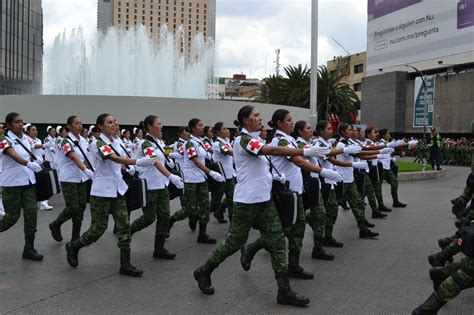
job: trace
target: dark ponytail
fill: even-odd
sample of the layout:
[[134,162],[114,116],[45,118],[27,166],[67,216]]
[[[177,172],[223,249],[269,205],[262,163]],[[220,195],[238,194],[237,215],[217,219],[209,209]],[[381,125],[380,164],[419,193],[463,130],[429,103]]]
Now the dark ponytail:
[[282,109],[278,109],[273,113],[271,121],[268,122],[268,125],[272,128],[276,128],[277,124],[279,121],[283,121],[290,112],[288,110]]
[[108,116],[112,116],[110,114],[104,113],[102,114],[101,114],[97,117],[96,122],[96,126],[99,130],[98,125],[103,125],[105,121],[105,120]]
[[338,127],[338,134],[342,137],[343,137],[343,133],[349,128],[350,128],[350,125],[346,123],[340,123]]
[[154,115],[149,115],[145,117],[144,121],[141,121],[139,124],[139,129],[141,129],[146,133],[148,133],[148,127],[153,125],[156,119],[158,119],[158,117]]
[[303,120],[299,120],[301,121],[296,122],[294,126],[294,130],[293,137],[295,138],[299,137],[299,132],[303,130],[305,127],[307,123],[307,121]]
[[250,105],[246,105],[240,109],[237,116],[237,120],[234,121],[234,125],[237,127],[243,128],[244,123],[244,119],[249,117],[255,107]]
[[223,126],[224,126],[224,123],[222,122],[219,122],[215,123],[215,124],[213,128],[214,132],[218,132],[218,131],[220,132],[221,131]]
[[191,132],[192,130],[201,120],[197,118],[195,118],[191,119],[188,123],[188,131]]
[[10,112],[10,113],[6,115],[5,122],[4,131],[5,135],[9,129],[8,125],[11,125],[16,117],[20,116],[20,114],[15,112]]
[[71,125],[73,123],[74,119],[75,119],[79,116],[72,115],[68,117],[67,120],[67,125]]
[[327,127],[329,123],[329,122],[325,120],[321,120],[317,123],[315,132],[320,136],[322,135],[322,131],[324,131]]

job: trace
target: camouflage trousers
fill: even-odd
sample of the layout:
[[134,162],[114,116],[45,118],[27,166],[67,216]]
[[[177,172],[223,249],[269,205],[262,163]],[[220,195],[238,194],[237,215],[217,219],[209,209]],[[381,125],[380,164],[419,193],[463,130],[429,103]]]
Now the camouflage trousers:
[[[304,237],[305,230],[306,220],[305,212],[303,206],[302,197],[298,195],[297,210],[297,218],[296,223],[288,227],[283,229],[285,237],[288,239],[288,265],[294,267],[299,266],[299,257],[303,246],[302,242]],[[264,241],[261,237],[254,242],[247,245],[250,253],[254,254],[260,250],[264,248]]]
[[[309,213],[306,214],[306,220],[309,225],[313,231],[313,238],[314,246],[318,246],[318,247],[322,246],[322,242],[324,237],[326,227],[328,223],[327,214],[321,197],[320,195],[318,206],[311,206]],[[337,203],[336,206],[337,208]]]
[[[224,184],[218,186],[211,194],[210,212],[215,212],[220,208],[221,203],[227,206],[229,210],[229,214],[232,214],[233,202],[233,198],[235,186],[235,180],[233,177],[232,179],[226,180]],[[223,202],[222,200],[224,195],[225,193],[225,198]]]
[[367,197],[370,206],[372,210],[378,209],[377,208],[377,200],[374,186],[371,181],[368,174],[365,172],[364,171],[365,177],[365,196],[362,196],[362,199],[364,199],[364,197]]
[[131,234],[132,234],[145,228],[152,224],[156,220],[155,238],[166,239],[169,235],[168,231],[170,214],[170,208],[169,193],[167,188],[163,189],[155,190],[147,190],[147,205],[143,209],[143,215],[136,219],[131,225]]
[[71,219],[73,223],[82,223],[83,219],[83,215],[86,208],[87,202],[87,182],[83,183],[71,183],[61,182],[61,186],[62,192],[65,202],[66,207],[59,215],[54,222],[60,225]]
[[394,201],[397,200],[398,200],[398,181],[395,177],[394,173],[390,170],[385,170],[384,168],[383,173],[383,178],[386,182],[390,184],[391,188],[391,194]]
[[353,214],[356,220],[357,224],[361,223],[361,222],[365,217],[365,212],[363,204],[363,201],[357,189],[356,185],[353,181],[353,183],[345,183],[343,184],[344,194],[345,199],[347,200],[349,204]]
[[108,198],[91,196],[90,201],[91,215],[92,215],[90,228],[82,235],[78,241],[82,246],[87,246],[97,241],[103,234],[107,230],[109,215],[112,215],[115,222],[115,226],[117,227],[118,243],[118,247],[121,249],[129,249],[131,239],[129,218],[125,198],[123,195],[116,198]]
[[[443,281],[436,291],[436,295],[445,302],[447,302],[455,298],[463,290],[474,287],[474,259],[470,257],[465,257],[455,264],[454,269],[450,272],[451,274],[447,279]],[[435,310],[439,309],[434,305],[432,305],[428,302],[423,305],[421,309],[428,311]]]
[[20,217],[21,209],[23,209],[24,225],[24,235],[26,241],[34,241],[37,228],[37,210],[38,212],[36,197],[36,190],[35,185],[29,185],[27,186],[3,187],[3,203],[5,214],[0,220],[0,232],[4,232],[13,226],[17,222]]
[[188,217],[197,216],[200,224],[207,224],[209,221],[209,194],[207,181],[202,183],[196,183],[198,184],[185,183],[184,188],[183,200],[184,202],[184,208],[176,212],[172,217],[177,221],[181,221]]
[[335,190],[331,189],[329,193],[328,198],[322,198],[324,203],[324,207],[326,211],[327,220],[326,221],[326,228],[332,228],[335,224],[337,219],[338,211],[338,203],[336,197]]
[[384,205],[384,203],[382,191],[382,185],[381,181],[378,180],[373,178],[370,178],[370,181],[374,189],[375,196],[378,204],[378,206],[380,206]]
[[279,288],[285,288],[285,276],[287,273],[287,267],[285,251],[286,251],[286,245],[283,231],[280,219],[272,200],[266,202],[253,204],[234,203],[234,207],[233,220],[230,231],[225,240],[219,244],[212,254],[208,261],[211,266],[216,267],[220,264],[227,258],[239,250],[246,242],[248,238],[249,231],[255,223],[259,226],[261,236],[260,239],[265,249],[270,253],[272,265]]

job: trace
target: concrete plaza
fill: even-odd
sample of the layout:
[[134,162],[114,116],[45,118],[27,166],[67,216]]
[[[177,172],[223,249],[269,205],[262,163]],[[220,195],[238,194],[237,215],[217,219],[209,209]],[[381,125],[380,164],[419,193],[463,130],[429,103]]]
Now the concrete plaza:
[[[220,314],[224,313],[237,314],[259,313],[282,314],[408,314],[432,292],[432,284],[429,278],[427,256],[438,250],[437,239],[454,233],[454,218],[450,211],[450,199],[459,195],[464,185],[469,168],[447,167],[448,175],[441,179],[400,183],[400,199],[409,205],[403,209],[394,209],[385,220],[372,220],[367,206],[367,218],[376,224],[375,230],[381,234],[378,240],[363,240],[358,238],[358,231],[351,211],[340,210],[334,236],[345,244],[342,249],[327,249],[336,255],[336,260],[331,262],[312,260],[310,255],[312,247],[312,231],[307,228],[300,265],[315,273],[315,280],[291,280],[293,290],[310,297],[312,303],[306,309],[276,305],[276,285],[272,272],[268,253],[261,251],[256,257],[249,272],[242,271],[238,253],[232,256],[215,271],[212,278],[216,293],[210,297],[200,292],[192,275],[194,269],[205,262],[216,245],[196,244],[197,232],[190,232],[186,221],[177,223],[165,246],[178,255],[174,262],[152,259],[154,226],[136,234],[132,243],[132,262],[144,270],[143,278],[132,278],[119,275],[119,251],[116,245],[116,236],[112,234],[113,222],[109,219],[109,229],[98,242],[80,251],[80,266],[76,269],[69,268],[65,256],[64,242],[58,244],[51,238],[48,225],[62,209],[64,202],[61,195],[55,196],[50,203],[55,209],[50,212],[39,212],[36,248],[46,257],[42,263],[21,260],[23,244],[23,223],[21,219],[12,229],[0,235],[0,314],[169,314]],[[472,314],[474,310],[474,293],[466,290],[455,300],[444,307],[441,314]],[[219,224],[212,216],[208,233],[222,241],[226,235],[227,224]],[[384,195],[387,205],[391,206],[390,189],[384,184]],[[62,229],[64,238],[69,239],[71,226],[68,222]],[[89,227],[90,212],[87,208],[83,230]],[[249,240],[256,239],[258,232],[252,231]],[[171,211],[176,211],[179,204],[174,200]],[[142,211],[134,211],[132,218],[139,216]]]

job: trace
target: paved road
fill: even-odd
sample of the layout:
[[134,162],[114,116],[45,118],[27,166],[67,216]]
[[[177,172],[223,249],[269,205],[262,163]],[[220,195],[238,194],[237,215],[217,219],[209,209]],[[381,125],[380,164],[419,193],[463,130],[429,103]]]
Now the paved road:
[[[176,261],[153,260],[152,255],[154,228],[150,227],[134,236],[132,247],[132,261],[144,269],[144,278],[131,278],[118,275],[119,253],[110,221],[109,228],[100,241],[80,251],[80,267],[71,270],[66,261],[64,243],[56,243],[51,239],[47,225],[63,206],[62,195],[50,200],[55,209],[51,212],[40,212],[38,222],[37,248],[46,258],[40,263],[21,260],[23,242],[23,221],[0,236],[0,313],[17,314],[104,314],[195,313],[228,314],[257,313],[286,314],[408,314],[432,292],[432,286],[428,274],[427,255],[437,250],[436,240],[453,232],[453,217],[450,212],[449,198],[459,195],[464,183],[468,168],[449,168],[447,177],[437,180],[400,183],[400,198],[410,205],[404,209],[397,209],[385,220],[378,220],[376,230],[382,234],[378,240],[360,240],[352,214],[341,209],[334,235],[344,243],[344,248],[330,250],[337,256],[333,263],[311,260],[312,232],[307,229],[301,263],[307,269],[315,273],[315,281],[292,280],[293,289],[312,298],[310,307],[301,309],[276,305],[276,288],[268,254],[263,252],[257,255],[249,272],[244,272],[239,265],[239,255],[232,256],[214,272],[213,281],[216,292],[215,296],[205,296],[199,290],[192,276],[192,271],[206,260],[215,246],[196,244],[197,233],[189,231],[186,222],[177,223],[166,246],[177,254]],[[474,291],[462,293],[457,300],[444,307],[442,314],[472,314],[474,310]],[[218,224],[213,219],[208,228],[210,234],[222,240],[226,233],[226,225]],[[62,228],[66,239],[70,234],[70,222]],[[385,199],[389,201],[389,186],[384,186]],[[85,226],[89,227],[90,213],[87,209]],[[257,233],[251,232],[250,240],[256,239]],[[178,207],[174,202],[173,211]]]

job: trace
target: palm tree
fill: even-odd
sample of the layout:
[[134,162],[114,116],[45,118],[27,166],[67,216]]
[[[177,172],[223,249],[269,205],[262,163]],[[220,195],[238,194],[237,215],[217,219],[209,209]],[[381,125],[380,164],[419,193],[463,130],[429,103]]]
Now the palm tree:
[[346,122],[351,122],[352,118],[350,113],[355,113],[360,107],[360,100],[355,92],[350,87],[348,84],[340,82],[342,75],[338,72],[330,72],[324,65],[318,68],[318,117],[327,119],[331,113],[338,115],[341,121]]

